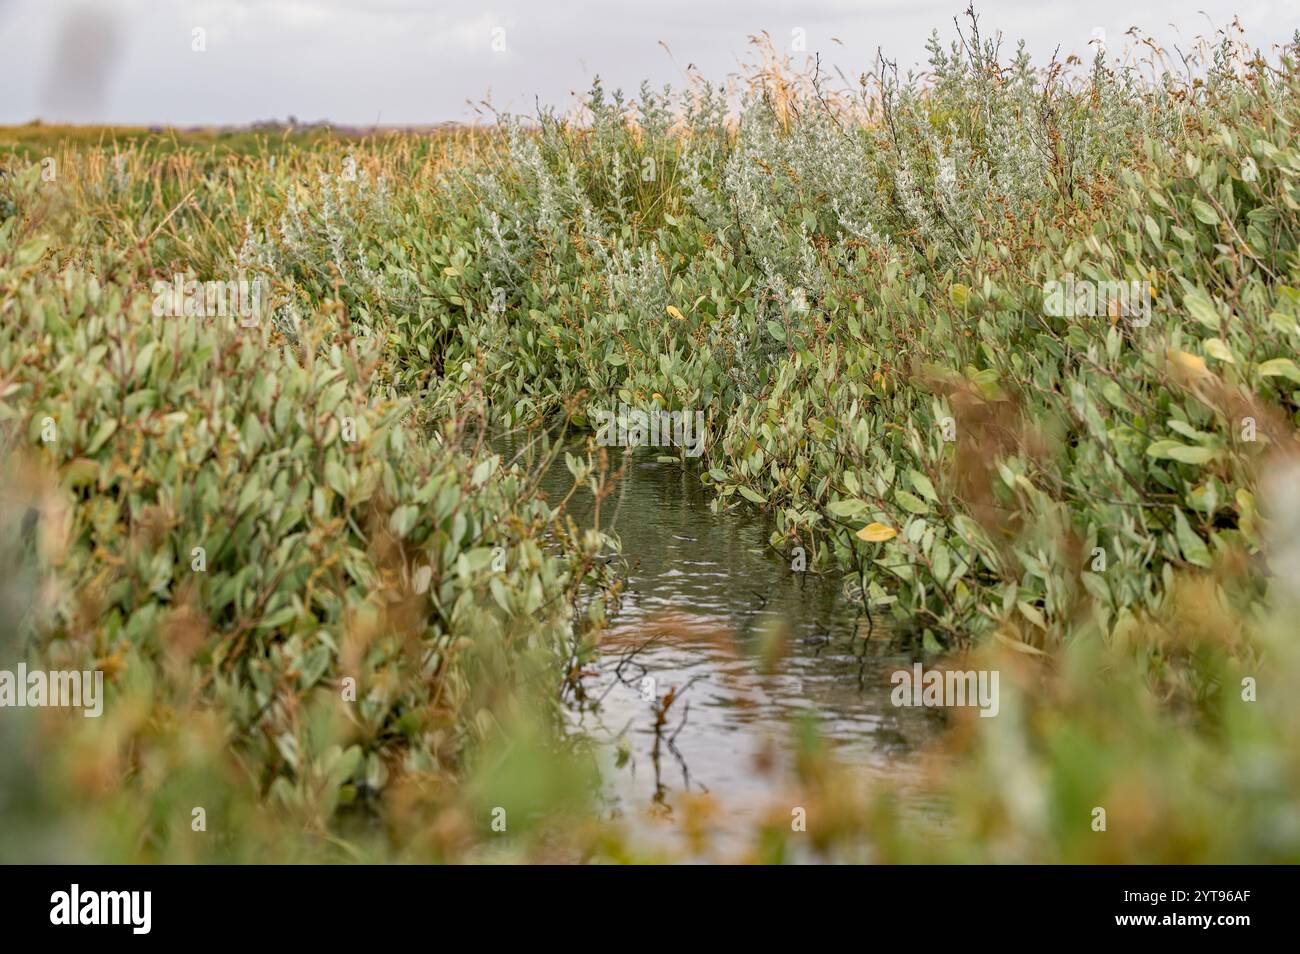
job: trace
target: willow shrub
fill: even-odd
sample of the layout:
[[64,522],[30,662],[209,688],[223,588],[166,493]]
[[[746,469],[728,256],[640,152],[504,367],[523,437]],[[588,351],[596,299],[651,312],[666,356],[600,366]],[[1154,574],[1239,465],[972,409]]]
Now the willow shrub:
[[[821,568],[850,569],[868,595],[940,651],[990,631],[1042,651],[1082,624],[1104,631],[1162,601],[1169,573],[1259,551],[1257,489],[1261,462],[1295,444],[1296,220],[1293,191],[1297,89],[1292,49],[1271,65],[1226,38],[1194,85],[1096,63],[1072,80],[1058,65],[1033,70],[1023,53],[1000,63],[995,45],[973,34],[946,51],[935,41],[928,79],[900,78],[885,65],[859,89],[830,93],[822,75],[799,77],[772,65],[757,74],[734,127],[722,121],[707,86],[680,97],[675,124],[658,117],[662,102],[616,107],[597,86],[584,124],[545,118],[534,131],[512,124],[445,186],[459,208],[474,210],[458,229],[478,251],[444,270],[466,317],[452,338],[448,374],[482,376],[504,422],[562,416],[584,425],[593,409],[632,406],[704,410],[710,426],[703,473],[725,507],[750,501],[775,515],[772,545],[788,556],[802,546]],[[1045,290],[1068,279],[1140,287],[1135,313],[1053,318]]]
[[[504,726],[555,724],[557,699],[578,634],[573,611],[599,537],[542,538],[552,516],[526,473],[505,467],[476,438],[473,394],[429,432],[416,426],[409,400],[389,398],[383,336],[353,333],[336,312],[320,310],[299,325],[280,303],[273,321],[155,314],[153,281],[177,268],[170,255],[128,243],[91,246],[99,231],[48,199],[59,187],[24,166],[4,183],[15,214],[0,224],[0,434],[5,452],[6,586],[5,667],[99,669],[107,673],[107,712],[99,720],[45,713],[14,729],[5,803],[26,835],[5,843],[16,857],[138,859],[313,857],[403,850],[430,830],[424,856],[460,850],[488,825],[492,803],[516,808],[515,832],[555,793],[553,785],[519,806],[521,786],[489,784],[502,767],[491,759],[473,812],[448,788],[503,745]],[[375,821],[411,817],[391,843],[376,835]],[[429,808],[403,816],[393,805]]]

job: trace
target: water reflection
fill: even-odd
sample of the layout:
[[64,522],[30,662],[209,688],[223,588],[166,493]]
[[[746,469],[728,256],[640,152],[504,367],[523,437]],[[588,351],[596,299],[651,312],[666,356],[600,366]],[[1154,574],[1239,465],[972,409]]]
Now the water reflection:
[[[599,660],[584,683],[585,702],[574,711],[574,724],[593,737],[607,741],[605,767],[610,812],[640,826],[648,817],[671,818],[683,797],[709,794],[740,829],[769,803],[792,768],[792,732],[801,717],[812,716],[842,762],[888,771],[935,729],[931,714],[890,705],[888,673],[913,661],[879,617],[869,622],[859,601],[846,594],[839,580],[793,571],[789,561],[767,544],[771,526],[752,510],[727,514],[710,513],[710,493],[694,472],[641,450],[628,460],[617,490],[601,504],[601,525],[618,533],[630,569],[626,597],[603,640]],[[561,462],[546,475],[542,485],[554,503],[567,495],[574,481]],[[580,526],[590,526],[595,501],[588,490],[572,495],[567,508]]]

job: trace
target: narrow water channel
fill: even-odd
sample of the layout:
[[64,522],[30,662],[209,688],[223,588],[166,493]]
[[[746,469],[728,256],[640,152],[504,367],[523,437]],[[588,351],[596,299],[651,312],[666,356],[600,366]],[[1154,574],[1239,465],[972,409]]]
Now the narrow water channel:
[[[809,718],[843,764],[894,774],[938,728],[934,718],[923,710],[895,708],[890,702],[889,674],[913,662],[878,611],[871,624],[838,578],[798,572],[768,545],[771,524],[751,508],[721,514],[710,511],[711,494],[696,474],[642,449],[629,460],[615,493],[601,505],[602,528],[618,534],[629,569],[626,596],[603,639],[599,659],[585,685],[588,704],[574,709],[574,727],[601,742],[607,813],[648,838],[671,837],[684,808],[702,802],[725,807],[718,815],[721,837],[741,833],[778,802],[791,772],[797,730]],[[541,482],[552,503],[564,498],[574,483],[561,460]],[[580,526],[591,526],[594,497],[582,489],[569,501],[568,510]],[[675,700],[660,719],[665,695],[671,691]]]

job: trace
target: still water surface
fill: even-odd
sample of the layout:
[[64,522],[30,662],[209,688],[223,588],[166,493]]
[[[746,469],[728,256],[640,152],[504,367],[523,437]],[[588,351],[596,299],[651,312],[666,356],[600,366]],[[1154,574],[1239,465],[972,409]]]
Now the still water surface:
[[[778,810],[791,772],[799,724],[811,717],[841,762],[898,779],[918,747],[933,736],[938,724],[923,710],[894,708],[889,701],[889,673],[914,661],[877,612],[871,625],[840,579],[793,571],[789,560],[767,546],[772,525],[752,508],[717,514],[710,511],[711,494],[694,473],[642,449],[631,458],[615,492],[601,507],[602,526],[620,537],[629,572],[625,599],[603,640],[600,656],[585,684],[588,701],[600,704],[574,710],[574,726],[602,742],[607,813],[647,837],[669,837],[685,803],[703,801],[726,807],[713,822],[737,835],[759,818]],[[552,504],[566,496],[573,480],[561,461],[542,480]],[[579,526],[591,526],[593,496],[580,489],[567,506]],[[670,690],[677,695],[661,722],[656,711]]]

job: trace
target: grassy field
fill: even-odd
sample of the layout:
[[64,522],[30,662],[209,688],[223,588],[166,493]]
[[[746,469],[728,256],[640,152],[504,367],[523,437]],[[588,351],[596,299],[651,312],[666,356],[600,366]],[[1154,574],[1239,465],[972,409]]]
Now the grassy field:
[[[0,819],[13,860],[643,860],[614,825],[595,821],[590,747],[563,731],[563,698],[593,654],[620,590],[613,541],[538,495],[536,475],[487,452],[488,434],[592,433],[597,411],[618,405],[704,414],[707,438],[698,460],[676,452],[722,507],[760,508],[773,519],[772,548],[845,579],[930,665],[999,670],[1003,697],[996,719],[955,711],[940,745],[923,756],[925,795],[945,807],[942,825],[916,822],[900,789],[862,778],[807,729],[787,802],[807,808],[807,831],[792,831],[788,806],[754,829],[749,860],[1168,862],[1300,861],[1300,655],[1294,620],[1300,597],[1300,364],[1300,91],[1295,46],[1262,58],[1234,37],[1202,49],[1193,80],[1156,62],[1031,65],[968,29],[951,47],[934,42],[925,79],[901,78],[883,61],[851,86],[765,54],[741,87],[615,95],[595,84],[582,112],[428,133],[187,132],[30,126],[0,130],[0,525],[0,624],[6,665],[105,672],[105,715],[30,710],[0,722]],[[607,489],[617,462],[593,441],[588,460],[570,459],[575,482]],[[213,314],[232,282],[258,290]]]
[[227,158],[234,156],[266,157],[286,152],[295,147],[306,149],[376,136],[401,135],[398,131],[378,130],[366,131],[332,127],[322,124],[297,124],[286,122],[268,122],[257,128],[193,128],[59,125],[35,121],[22,126],[0,127],[0,154],[35,163],[64,149],[69,154],[102,150],[112,154],[148,147],[158,153],[183,151],[208,152]]

